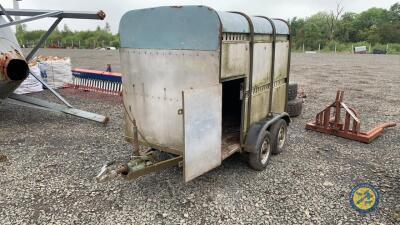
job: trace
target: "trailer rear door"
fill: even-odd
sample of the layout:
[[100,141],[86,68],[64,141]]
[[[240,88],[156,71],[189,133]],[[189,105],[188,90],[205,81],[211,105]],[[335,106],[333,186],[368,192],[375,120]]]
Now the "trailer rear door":
[[209,171],[221,164],[221,146],[222,124],[222,85],[219,84],[214,86],[198,89],[187,90],[183,92],[184,132],[184,171],[185,183]]

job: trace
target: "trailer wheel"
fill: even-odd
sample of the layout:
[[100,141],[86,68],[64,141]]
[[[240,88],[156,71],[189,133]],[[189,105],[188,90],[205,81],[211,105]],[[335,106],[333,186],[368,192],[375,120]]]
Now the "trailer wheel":
[[288,113],[290,117],[294,117],[298,116],[302,113],[303,103],[303,99],[301,98],[295,98],[294,100],[288,101],[287,108],[287,113]]
[[271,150],[273,154],[280,154],[284,149],[286,145],[287,139],[287,124],[285,120],[281,119],[271,125],[270,131],[271,141]]
[[259,133],[255,147],[255,151],[249,153],[249,166],[255,170],[261,171],[265,169],[269,160],[271,153],[271,141],[270,134],[267,130],[263,130],[259,132]]
[[298,84],[296,83],[292,84],[289,84],[288,89],[288,101],[290,101],[296,98],[298,93]]

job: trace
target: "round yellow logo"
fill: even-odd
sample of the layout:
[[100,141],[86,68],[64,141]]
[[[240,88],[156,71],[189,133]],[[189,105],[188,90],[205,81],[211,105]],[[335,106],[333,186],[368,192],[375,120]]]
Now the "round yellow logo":
[[349,197],[351,207],[360,213],[365,214],[369,213],[377,209],[377,208],[379,204],[379,193],[377,189],[373,186],[372,185],[367,183],[363,183],[358,185],[353,188]]

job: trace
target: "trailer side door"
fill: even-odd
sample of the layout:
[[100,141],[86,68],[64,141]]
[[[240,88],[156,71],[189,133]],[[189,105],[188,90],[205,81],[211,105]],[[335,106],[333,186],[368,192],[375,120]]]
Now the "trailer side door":
[[184,134],[184,171],[185,183],[209,171],[221,164],[222,112],[222,85],[220,84],[213,86],[204,88],[185,90],[183,94]]

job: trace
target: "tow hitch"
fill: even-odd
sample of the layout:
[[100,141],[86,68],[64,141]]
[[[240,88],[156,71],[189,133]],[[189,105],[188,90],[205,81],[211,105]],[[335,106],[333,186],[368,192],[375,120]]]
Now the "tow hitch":
[[117,166],[115,162],[111,162],[104,164],[99,173],[96,177],[96,182],[103,182],[111,180],[115,178],[120,177],[126,180],[132,180],[150,173],[156,172],[173,166],[180,165],[180,162],[182,162],[183,158],[182,156],[178,156],[164,160],[159,161],[158,159],[160,153],[156,151],[151,151],[144,155],[136,156],[132,156],[131,160],[126,163],[122,163]]

